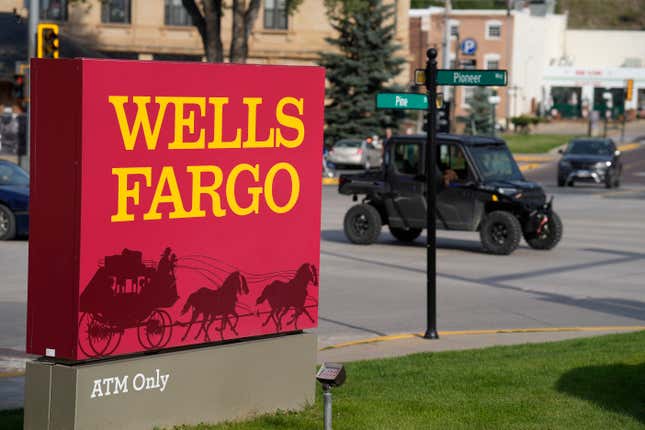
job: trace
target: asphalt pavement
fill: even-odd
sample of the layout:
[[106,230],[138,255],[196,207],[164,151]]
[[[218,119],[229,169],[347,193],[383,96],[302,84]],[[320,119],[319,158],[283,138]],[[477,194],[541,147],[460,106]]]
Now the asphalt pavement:
[[[349,197],[339,195],[333,186],[323,187],[323,212],[321,234],[320,305],[318,335],[321,349],[319,359],[357,359],[427,350],[470,348],[499,344],[552,340],[568,337],[635,329],[645,326],[645,295],[642,288],[645,275],[645,215],[644,149],[637,149],[624,155],[626,177],[621,188],[613,190],[588,185],[571,188],[556,188],[553,165],[530,171],[526,176],[544,183],[548,193],[555,195],[555,207],[564,222],[564,237],[559,246],[550,251],[536,251],[523,244],[511,256],[495,256],[484,253],[476,233],[438,231],[437,281],[439,341],[425,341],[414,335],[425,331],[426,324],[425,235],[410,244],[400,244],[384,229],[377,243],[369,246],[350,245],[341,229],[345,211],[354,204]],[[0,374],[7,376],[24,365],[27,264],[27,240],[0,242]],[[19,398],[20,378],[0,377],[0,409],[8,400]],[[571,331],[572,326],[588,331]]]

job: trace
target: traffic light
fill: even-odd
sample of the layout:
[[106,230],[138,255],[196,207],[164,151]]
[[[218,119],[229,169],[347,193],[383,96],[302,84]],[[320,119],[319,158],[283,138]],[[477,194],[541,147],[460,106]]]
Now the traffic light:
[[59,26],[55,24],[46,23],[38,25],[37,40],[37,58],[59,58]]
[[24,75],[20,74],[16,74],[14,75],[13,86],[13,94],[15,99],[24,99],[24,83],[25,85]]

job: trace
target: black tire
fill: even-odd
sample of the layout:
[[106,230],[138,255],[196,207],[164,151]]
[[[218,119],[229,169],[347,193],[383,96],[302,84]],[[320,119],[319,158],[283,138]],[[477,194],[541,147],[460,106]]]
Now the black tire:
[[524,235],[525,239],[531,248],[539,250],[549,250],[555,247],[561,240],[563,232],[563,225],[561,220],[557,213],[552,211],[547,223],[543,228],[542,234],[538,236],[534,233],[525,233]]
[[375,242],[380,234],[382,226],[381,218],[377,210],[372,206],[368,204],[359,204],[350,208],[346,214],[344,220],[344,230],[345,234],[350,241],[355,244],[367,245]]
[[614,185],[614,181],[612,175],[611,176],[608,172],[607,175],[605,179],[605,188],[609,189],[613,187]]
[[560,187],[564,187],[565,183],[566,185],[566,180],[561,178],[558,178],[557,182],[557,186]]
[[1,204],[0,205],[0,240],[11,240],[15,238],[16,234],[16,222],[15,217],[12,211],[7,207]]
[[398,240],[404,242],[409,242],[413,241],[418,238],[422,231],[422,229],[416,228],[412,228],[408,229],[391,227],[390,225],[389,229],[392,235]]
[[574,185],[574,180],[571,180],[566,184],[570,187],[574,187],[575,183]]
[[509,255],[518,247],[522,234],[520,223],[512,213],[503,211],[493,211],[487,215],[482,222],[480,229],[480,237],[482,245],[487,252],[499,255]]

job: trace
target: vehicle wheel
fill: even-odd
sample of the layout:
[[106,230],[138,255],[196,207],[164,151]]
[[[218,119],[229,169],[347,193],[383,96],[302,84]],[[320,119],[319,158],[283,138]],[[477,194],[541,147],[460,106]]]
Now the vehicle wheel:
[[563,187],[564,186],[566,182],[565,179],[558,178],[557,182],[557,186],[559,187]]
[[541,250],[549,250],[553,248],[558,244],[562,237],[563,231],[563,226],[558,214],[552,211],[548,221],[543,228],[542,232],[539,236],[534,233],[524,235],[525,239],[531,248]]
[[416,228],[410,228],[408,229],[391,227],[390,225],[389,229],[392,235],[398,240],[404,242],[410,242],[415,240],[421,233],[423,229]]
[[620,186],[620,179],[618,176],[615,180],[614,185],[615,188],[619,188]]
[[0,240],[10,240],[16,237],[16,222],[15,217],[13,213],[9,208],[5,206],[0,204]]
[[516,217],[509,212],[501,211],[495,211],[488,214],[483,221],[480,230],[480,234],[481,242],[485,250],[493,254],[502,255],[506,255],[510,254],[519,246],[519,242],[522,234],[520,224]]
[[605,179],[605,187],[608,189],[612,188],[614,184],[614,180],[612,176],[608,173]]
[[570,180],[567,185],[570,187],[574,187],[574,181],[572,180]]
[[382,226],[381,218],[377,210],[372,206],[368,204],[359,204],[350,208],[344,218],[344,231],[347,237],[352,243],[359,244],[370,244],[376,241],[380,233]]

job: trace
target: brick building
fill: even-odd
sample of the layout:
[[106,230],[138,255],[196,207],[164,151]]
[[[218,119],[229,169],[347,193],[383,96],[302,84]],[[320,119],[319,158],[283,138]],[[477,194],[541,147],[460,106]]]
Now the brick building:
[[[451,10],[446,18],[443,8],[431,7],[427,9],[410,11],[409,38],[412,58],[410,79],[415,68],[425,68],[426,50],[432,47],[438,49],[438,68],[507,69],[510,77],[512,73],[513,34],[514,16],[503,10]],[[468,115],[469,100],[472,96],[475,87],[442,88],[447,99],[454,100],[454,113],[457,117]],[[494,88],[500,97],[500,102],[496,107],[496,117],[501,120],[509,116],[509,99],[515,89],[511,87]],[[449,64],[443,64],[444,54],[442,44],[447,22],[450,27],[449,56]]]

